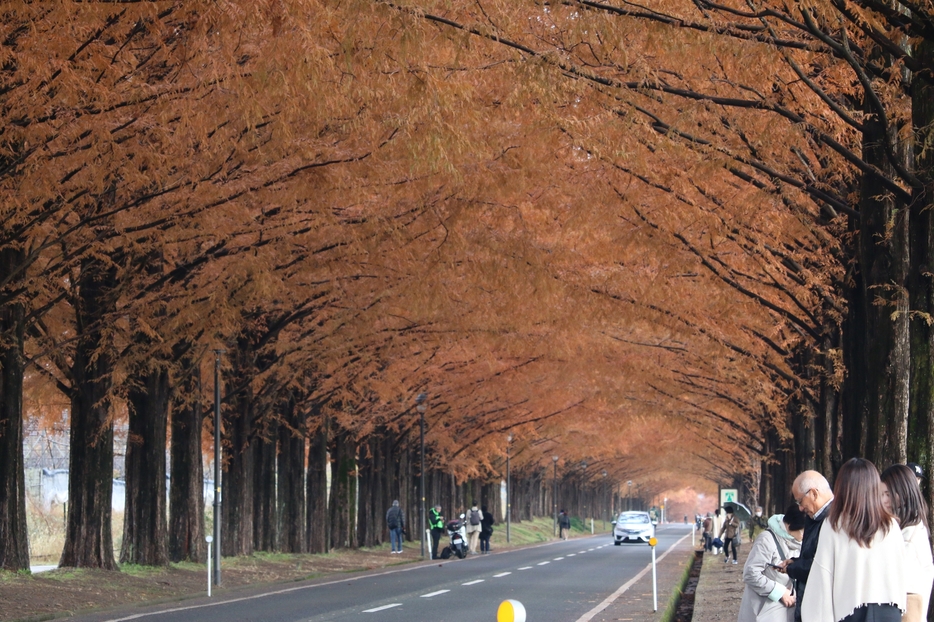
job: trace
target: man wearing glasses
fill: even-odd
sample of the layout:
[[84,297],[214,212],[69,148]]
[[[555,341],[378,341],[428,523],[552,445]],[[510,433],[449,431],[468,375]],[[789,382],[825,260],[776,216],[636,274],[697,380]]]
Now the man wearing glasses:
[[810,569],[817,549],[819,537],[823,520],[829,515],[829,509],[834,497],[829,484],[825,477],[818,472],[809,470],[801,473],[795,480],[792,486],[792,494],[797,505],[808,517],[805,521],[804,532],[799,556],[782,562],[784,572],[797,582],[797,597],[795,611],[795,622],[801,622],[800,605],[802,601]]

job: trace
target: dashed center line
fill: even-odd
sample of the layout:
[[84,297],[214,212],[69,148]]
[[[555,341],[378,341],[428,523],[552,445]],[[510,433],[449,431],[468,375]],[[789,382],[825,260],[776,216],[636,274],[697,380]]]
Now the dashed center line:
[[445,589],[421,595],[422,598],[428,598],[432,597],[449,592],[450,590]]
[[554,561],[559,561],[564,559],[564,557],[557,557],[559,558],[554,558],[553,562]]
[[403,604],[401,603],[394,603],[370,609],[362,611],[365,613],[370,613],[377,612],[388,609],[400,606]]
[[577,555],[574,553],[570,553],[572,554],[568,554],[567,557],[572,557]]
[[506,576],[512,574],[510,571],[505,571],[507,572],[504,572],[493,575],[494,578],[497,578]]
[[482,579],[477,579],[479,580],[475,580],[467,582],[462,584],[462,586],[468,586],[484,582],[484,580]]
[[532,569],[532,567],[530,566],[525,566],[527,567],[521,567],[517,569],[519,570],[525,570]]
[[546,565],[550,563],[549,561],[544,561],[539,563],[536,565],[541,566]]
[[593,548],[589,548],[591,549],[588,549],[588,551],[592,551],[596,549]]

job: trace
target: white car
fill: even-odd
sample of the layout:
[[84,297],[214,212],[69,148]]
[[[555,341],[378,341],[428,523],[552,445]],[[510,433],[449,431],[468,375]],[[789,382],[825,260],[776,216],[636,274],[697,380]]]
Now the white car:
[[638,511],[628,511],[620,514],[615,523],[613,530],[614,545],[620,545],[624,542],[630,541],[637,542],[639,541],[647,543],[654,534],[654,526],[651,520],[649,513]]

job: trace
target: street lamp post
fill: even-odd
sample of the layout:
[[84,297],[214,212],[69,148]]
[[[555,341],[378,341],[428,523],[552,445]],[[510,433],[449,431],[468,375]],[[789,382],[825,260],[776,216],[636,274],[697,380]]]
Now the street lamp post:
[[587,501],[588,501],[586,489],[587,479],[586,474],[586,470],[588,465],[586,460],[581,461],[582,473],[582,483],[581,487],[583,503],[583,519],[586,525],[587,511]]
[[608,510],[609,503],[608,502],[608,495],[606,481],[607,475],[607,471],[603,469],[602,473],[603,481],[604,495],[605,507],[601,513],[603,520],[603,526],[604,532],[606,529],[606,514]]
[[226,351],[222,349],[215,349],[214,396],[214,480],[215,488],[214,492],[213,515],[213,540],[216,544],[213,549],[214,563],[214,584],[220,586],[221,582],[221,513],[222,505],[221,464],[222,457],[221,448],[221,425],[220,402],[220,358]]
[[416,408],[420,416],[420,497],[421,555],[424,559],[426,544],[425,540],[426,526],[426,510],[425,506],[426,502],[425,481],[425,440],[424,442],[425,428],[424,415],[427,409],[425,402],[427,399],[427,393],[420,393],[416,398]]
[[631,511],[632,509],[632,499],[631,495],[633,482],[630,480],[626,482],[628,487],[627,500],[627,509]]
[[510,541],[511,509],[511,490],[510,467],[510,457],[511,443],[513,440],[513,435],[510,433],[507,437],[506,487],[506,539],[508,544]]
[[553,517],[554,515],[553,528],[554,536],[557,537],[557,517],[558,513],[557,496],[557,464],[559,457],[555,454],[552,458],[554,466],[553,485],[553,500],[554,510]]

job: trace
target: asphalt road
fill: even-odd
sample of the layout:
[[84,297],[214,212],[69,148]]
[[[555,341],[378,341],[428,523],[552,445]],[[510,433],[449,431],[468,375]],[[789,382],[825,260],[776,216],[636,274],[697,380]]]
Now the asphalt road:
[[[599,535],[448,561],[421,564],[325,581],[314,581],[268,588],[263,592],[231,594],[221,598],[194,600],[116,615],[98,615],[76,619],[91,622],[141,620],[145,622],[177,622],[193,620],[208,622],[319,622],[341,620],[369,620],[385,622],[496,620],[497,609],[503,600],[514,599],[524,604],[529,622],[567,622],[577,620],[610,596],[651,563],[651,548],[643,543],[614,546],[608,534]],[[658,527],[656,555],[660,556],[672,545],[690,532],[690,525],[666,525]],[[660,607],[667,602],[668,594],[659,594]]]

